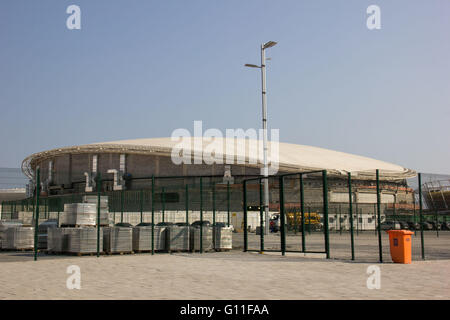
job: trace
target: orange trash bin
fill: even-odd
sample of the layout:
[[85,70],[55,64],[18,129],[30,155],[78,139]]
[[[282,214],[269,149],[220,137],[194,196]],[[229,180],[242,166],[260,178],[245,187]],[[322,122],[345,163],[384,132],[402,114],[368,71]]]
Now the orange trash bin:
[[389,235],[390,245],[391,259],[396,263],[411,264],[411,249],[412,245],[411,240],[411,236],[414,232],[406,230],[390,230],[386,231]]

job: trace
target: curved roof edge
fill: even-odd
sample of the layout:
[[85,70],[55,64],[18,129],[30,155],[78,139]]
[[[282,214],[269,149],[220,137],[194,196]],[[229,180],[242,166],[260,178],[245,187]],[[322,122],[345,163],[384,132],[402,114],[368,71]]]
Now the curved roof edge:
[[[303,172],[315,170],[327,170],[330,175],[343,176],[350,172],[358,179],[375,179],[375,169],[379,169],[381,180],[402,180],[416,176],[416,171],[382,161],[346,153],[308,146],[284,143],[279,143],[279,171],[288,172]],[[57,156],[67,154],[99,153],[122,153],[147,155],[151,154],[170,157],[173,149],[177,142],[167,138],[126,140],[91,144],[69,147],[58,148],[33,154],[24,159],[22,163],[22,170],[30,179],[34,178],[35,163]],[[245,166],[260,167],[254,164],[254,154],[258,154],[258,151],[250,148],[241,156],[245,159]],[[201,138],[192,138],[191,143],[191,152],[196,152],[194,141]],[[248,144],[248,139],[235,139],[240,143]],[[273,142],[269,142],[269,150],[271,149]],[[221,141],[226,143],[226,138]],[[206,145],[211,141],[206,141]],[[204,151],[205,145],[202,145]]]

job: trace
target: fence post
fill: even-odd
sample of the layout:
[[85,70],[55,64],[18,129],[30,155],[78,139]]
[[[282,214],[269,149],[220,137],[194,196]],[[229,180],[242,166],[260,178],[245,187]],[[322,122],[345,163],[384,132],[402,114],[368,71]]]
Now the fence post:
[[436,230],[436,234],[438,238],[439,236],[439,220],[437,208],[435,206],[435,216]]
[[215,226],[216,222],[216,193],[215,184],[216,183],[212,182],[212,188],[213,204],[213,226]]
[[[378,199],[376,204],[374,204],[374,216],[377,216],[378,209],[377,205],[378,207]],[[380,232],[378,232],[377,224],[377,220],[376,218],[374,222],[375,224],[374,231],[376,235]],[[364,223],[364,218],[363,221]]]
[[264,251],[264,229],[265,231],[263,219],[264,211],[263,192],[263,185],[261,179],[258,180],[259,184],[259,196],[260,220],[260,253],[263,253]]
[[293,214],[294,215],[293,220],[294,218],[294,227],[293,225],[294,231],[294,233],[296,236],[298,227],[297,220],[297,211],[295,208]]
[[201,176],[200,179],[200,253],[203,253],[203,180]]
[[123,223],[124,206],[124,192],[123,190],[119,191],[121,192],[121,223]]
[[189,200],[188,196],[189,198],[188,184],[186,184],[185,187],[185,204],[186,218],[186,222],[189,226]]
[[151,244],[151,251],[153,256],[154,254],[154,195],[155,195],[154,191],[155,185],[155,180],[153,175],[152,178],[152,193],[151,198],[152,196],[151,205],[152,216],[151,219],[151,239],[152,237]]
[[280,175],[279,180],[279,192],[280,218],[281,246],[281,252],[284,257],[286,250],[286,243],[285,218],[284,197],[284,177]]
[[310,236],[311,234],[311,207],[308,207],[308,232]]
[[61,197],[57,199],[57,225],[59,228],[60,217],[61,205],[62,199]]
[[382,243],[381,226],[381,203],[380,194],[379,175],[379,169],[377,169],[376,172],[376,182],[377,202],[377,227],[378,233],[379,253],[379,258],[381,264],[383,261]]
[[99,172],[97,176],[97,187],[96,185],[97,191],[97,257],[101,256],[100,255],[100,220],[101,206],[100,208],[101,202],[101,184],[102,186],[101,179],[101,173]]
[[216,198],[215,183],[216,182],[212,181],[212,185],[213,207],[213,230],[212,228],[213,234],[213,247],[215,250],[216,246],[216,238],[214,235],[214,231],[216,227]]
[[305,240],[306,239],[305,234],[305,219],[304,200],[304,188],[303,175],[304,174],[300,173],[300,200],[301,218],[302,238],[302,251],[304,252],[306,251],[306,247]]
[[227,225],[229,228],[230,224],[230,183],[228,180],[227,185]]
[[342,235],[342,220],[341,222],[342,218],[341,206],[339,203],[339,227],[340,235]]
[[325,242],[326,258],[330,260],[330,256],[329,235],[328,214],[328,194],[327,175],[327,171],[323,169],[322,173],[323,187],[323,200],[324,220],[324,228]]
[[422,194],[422,188],[421,177],[421,173],[418,173],[419,194],[419,215],[420,223],[421,243],[421,249],[422,259],[425,260],[425,254],[424,241],[423,222],[423,213]]
[[244,224],[243,228],[244,236],[244,252],[247,252],[248,248],[247,227],[247,182],[245,179],[243,182],[243,207],[244,205],[243,211],[244,215],[243,220]]
[[337,234],[338,231],[338,223],[339,223],[338,219],[339,221],[338,216],[338,209],[336,206],[334,212],[335,210],[334,218],[335,216],[335,230]]
[[[396,200],[397,196],[398,195],[394,194],[393,212],[393,218],[394,222],[397,221],[396,210]],[[400,219],[399,220],[400,222]]]
[[141,189],[140,192],[140,221],[142,224],[143,220],[143,201],[144,203],[143,196],[144,196],[143,193],[143,189]]
[[39,210],[40,190],[40,169],[41,168],[37,167],[36,174],[36,204],[35,209],[36,207],[35,214],[35,224],[34,245],[34,261],[38,260],[37,259],[38,247],[38,236],[39,216]]
[[349,201],[349,215],[350,223],[351,243],[351,252],[352,260],[355,260],[354,245],[354,234],[353,221],[352,194],[352,187],[351,174],[352,173],[348,172],[348,181]]
[[165,222],[165,189],[166,188],[162,187],[162,192],[161,196],[162,204],[162,222]]

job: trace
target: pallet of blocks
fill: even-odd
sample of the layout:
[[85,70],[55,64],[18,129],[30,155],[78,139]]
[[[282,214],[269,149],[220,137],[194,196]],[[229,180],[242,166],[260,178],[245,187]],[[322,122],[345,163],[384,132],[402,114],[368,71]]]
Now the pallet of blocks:
[[60,220],[61,226],[95,226],[97,218],[97,205],[90,203],[75,203],[71,204],[64,204],[64,212]]
[[[96,195],[84,195],[82,198],[82,202],[85,203],[90,203],[97,204],[98,202],[98,196]],[[103,208],[108,208],[108,196],[100,196],[100,207]]]
[[114,226],[116,227],[103,227],[103,235],[104,251],[107,253],[132,253],[132,227],[120,227]]
[[194,251],[200,251],[200,239],[202,239],[202,250],[204,251],[208,251],[213,249],[213,234],[212,227],[207,226],[199,227],[201,226],[197,226],[195,227],[191,227],[191,250]]
[[167,227],[168,233],[168,251],[190,251],[190,228],[192,227],[186,226],[176,226],[175,225]]
[[224,227],[215,226],[213,229],[214,245],[214,249],[218,251],[231,250],[232,248],[232,227]]
[[15,250],[32,250],[34,247],[34,227],[15,227],[11,228],[8,228],[6,232],[6,249]]
[[27,211],[20,211],[12,213],[11,218],[11,219],[18,220],[22,221],[23,224],[29,226],[31,226],[33,222],[33,212]]
[[[112,224],[112,220],[110,218],[109,211],[109,207],[108,196],[100,196],[100,225],[103,226],[108,226]],[[98,196],[94,195],[86,195],[82,197],[82,202],[84,203],[88,203],[97,205],[98,203]]]
[[[73,229],[67,236],[67,252],[74,254],[88,254],[97,252],[97,228],[82,227]],[[99,241],[99,252],[103,252],[103,236],[102,231],[100,228]]]
[[47,249],[48,235],[48,230],[52,228],[57,228],[58,224],[57,220],[55,219],[50,219],[38,225],[38,248],[41,249]]
[[[68,236],[73,233],[75,233],[78,228],[72,228],[52,228],[48,229],[47,244],[47,251],[50,253],[64,253],[68,252]],[[94,230],[96,228],[90,228]]]
[[[132,246],[134,252],[147,251],[152,251],[152,226],[138,226],[140,225],[133,227]],[[163,251],[167,250],[166,240],[166,227],[160,226],[155,226],[153,229],[153,246],[154,250],[159,251]]]
[[6,249],[6,247],[7,241],[6,243],[7,236],[6,231],[10,228],[16,227],[20,227],[22,226],[22,222],[17,220],[0,220],[0,249]]

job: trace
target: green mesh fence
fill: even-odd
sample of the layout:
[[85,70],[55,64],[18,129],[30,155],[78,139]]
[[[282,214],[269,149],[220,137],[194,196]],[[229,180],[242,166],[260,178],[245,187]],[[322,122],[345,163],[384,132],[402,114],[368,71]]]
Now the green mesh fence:
[[[128,184],[126,190],[113,190],[112,180],[103,180],[101,196],[107,197],[109,217],[113,223],[126,222],[136,225],[142,222],[190,224],[200,220],[232,226],[234,230],[233,237],[233,249],[256,251],[327,253],[333,258],[350,259],[353,255],[356,260],[378,261],[380,257],[380,237],[383,260],[390,261],[388,229],[407,229],[412,231],[413,259],[438,259],[450,257],[450,252],[444,243],[450,239],[450,214],[426,206],[422,197],[422,210],[420,206],[420,194],[418,178],[411,179],[417,184],[410,182],[393,184],[381,178],[379,184],[380,199],[379,208],[376,193],[376,181],[363,181],[352,175],[353,188],[350,195],[347,180],[328,174],[326,188],[327,202],[325,207],[323,171],[284,175],[280,185],[280,176],[269,177],[269,220],[265,221],[262,178],[246,179],[244,192],[244,177],[236,177],[234,182],[223,181],[223,177],[176,177],[141,179]],[[49,219],[60,219],[66,204],[80,203],[85,195],[97,196],[97,191],[86,192],[81,184],[62,194],[52,195],[41,194],[39,205],[39,223]],[[4,201],[1,205],[2,219],[23,219],[27,215],[29,224],[33,224],[36,207],[35,197],[13,201]],[[270,226],[270,234],[264,234],[265,224]],[[282,230],[281,216],[282,206],[284,217],[284,230]],[[328,219],[325,218],[325,208],[328,209]],[[328,233],[328,250],[326,241]]]

